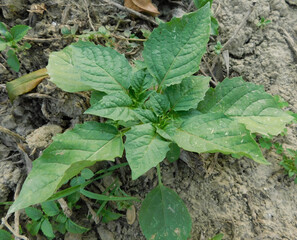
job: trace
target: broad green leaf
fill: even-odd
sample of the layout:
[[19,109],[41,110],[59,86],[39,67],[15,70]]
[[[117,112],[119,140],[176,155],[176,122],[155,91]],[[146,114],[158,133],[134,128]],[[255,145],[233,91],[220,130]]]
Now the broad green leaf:
[[131,86],[136,93],[141,93],[154,86],[157,85],[156,81],[148,71],[141,69],[143,70],[139,70],[134,73],[131,80]]
[[191,218],[185,205],[178,195],[172,190],[162,185],[159,185],[148,194],[142,204],[139,215],[139,222],[143,233],[147,239],[162,240],[183,240],[188,239],[190,234],[191,230],[192,223]]
[[65,48],[61,51],[52,53],[49,58],[49,63],[47,67],[52,82],[65,91],[70,92],[74,92],[88,90],[96,90],[108,93],[126,92],[130,85],[130,77],[132,69],[125,57],[114,50],[110,48],[99,45],[95,45],[90,42],[84,42],[80,41]]
[[159,84],[159,89],[165,86],[167,86],[180,83],[184,77],[188,77],[199,70],[199,64],[202,57],[206,50],[206,46],[209,39],[210,29],[210,16],[211,14],[209,4],[206,4],[204,7],[192,13],[184,15],[182,19],[176,18],[167,23],[160,24],[158,28],[154,29],[148,40],[144,44],[143,58],[151,75],[155,77]]
[[42,223],[41,224],[41,229],[44,235],[48,237],[49,238],[54,238],[55,236],[53,232],[53,229],[51,224],[48,219],[44,219]]
[[171,109],[175,111],[186,111],[192,109],[197,108],[198,104],[204,97],[206,92],[209,88],[209,82],[210,78],[209,77],[199,76],[193,76],[191,77],[185,78],[180,84],[172,85],[165,89],[165,94],[167,95],[171,105]]
[[10,233],[4,230],[0,229],[0,239],[3,240],[13,240],[14,239]]
[[45,68],[38,70],[25,75],[12,81],[6,83],[6,87],[10,100],[13,101],[16,97],[20,95],[28,92],[35,88],[40,82],[48,76],[46,68]]
[[7,53],[8,58],[7,59],[7,63],[14,71],[18,72],[20,67],[20,64],[18,59],[14,51],[10,49]]
[[10,29],[10,33],[11,33],[15,42],[17,42],[21,40],[27,33],[30,28],[31,30],[31,27],[24,25],[17,25],[15,26]]
[[43,214],[39,209],[31,207],[27,207],[25,210],[25,212],[29,218],[30,218],[35,221],[38,221],[43,215]]
[[263,156],[259,147],[249,132],[244,126],[245,125],[239,123],[235,120],[227,117],[221,113],[208,113],[187,118],[187,119],[176,124],[172,123],[165,127],[165,131],[178,146],[186,150],[199,153],[210,152],[221,152],[225,154],[233,154],[233,153],[248,157],[259,163],[269,164]]
[[133,103],[129,96],[126,94],[122,92],[117,92],[119,93],[115,93],[104,96],[101,101],[92,105],[85,113],[108,118],[115,120],[121,120],[126,121],[135,120],[135,115],[132,109],[132,105]]
[[6,32],[8,32],[8,30],[4,23],[0,22],[0,35],[1,35],[5,36]]
[[151,124],[147,123],[148,124],[139,125],[132,127],[131,130],[126,133],[126,140],[125,144],[126,156],[127,160],[132,171],[132,180],[136,179],[152,168],[162,161],[166,156],[166,154],[169,150],[169,142],[164,141],[156,132],[155,128]]
[[106,94],[106,93],[98,91],[92,91],[90,101],[91,106],[92,106],[96,104],[100,101],[102,100],[102,99]]
[[81,234],[86,232],[90,229],[81,226],[77,224],[69,219],[67,219],[65,226],[67,231],[73,233],[77,234]]
[[285,125],[293,119],[290,115],[283,111],[278,106],[278,104],[272,96],[265,92],[263,86],[259,86],[252,83],[246,82],[240,77],[229,79],[227,78],[214,89],[210,89],[207,93],[204,101],[199,103],[198,110],[205,113],[212,112],[220,112],[236,120],[241,123],[245,124],[247,128],[252,132],[256,132],[265,135],[271,134],[272,135],[277,135],[284,129]]
[[213,0],[194,0],[194,3],[197,9],[199,9],[209,2],[211,7]]
[[6,49],[7,46],[6,41],[4,41],[1,37],[0,40],[0,52]]
[[[27,224],[26,226],[27,230],[32,234],[30,235],[36,236],[39,231],[40,230],[42,221],[35,222],[37,221],[32,221],[32,222]],[[1,237],[0,239],[2,239]]]
[[42,209],[47,216],[54,216],[60,213],[60,211],[57,205],[54,201],[46,201],[48,202],[43,202],[41,205]]
[[170,150],[167,153],[166,157],[169,162],[172,163],[179,159],[180,153],[180,148],[177,144],[172,142],[169,146]]
[[145,102],[145,106],[146,108],[151,110],[158,116],[165,114],[170,108],[170,103],[167,96],[166,95],[155,92],[152,92],[149,96],[147,101]]
[[123,153],[123,148],[122,137],[116,128],[110,125],[96,122],[86,122],[86,123],[76,125],[74,129],[67,131],[63,134],[60,134],[53,138],[53,142],[43,153],[43,155],[33,162],[33,167],[23,186],[20,195],[8,211],[11,213],[22,208],[45,201],[64,183],[80,172],[83,169],[94,164],[96,161],[109,160],[113,161],[115,157],[121,157]]

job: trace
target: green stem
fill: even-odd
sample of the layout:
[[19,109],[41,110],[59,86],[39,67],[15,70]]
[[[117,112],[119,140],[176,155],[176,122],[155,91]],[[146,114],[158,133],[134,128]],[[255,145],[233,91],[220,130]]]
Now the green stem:
[[163,186],[161,175],[160,164],[159,164],[155,167],[157,168],[158,182],[160,186]]

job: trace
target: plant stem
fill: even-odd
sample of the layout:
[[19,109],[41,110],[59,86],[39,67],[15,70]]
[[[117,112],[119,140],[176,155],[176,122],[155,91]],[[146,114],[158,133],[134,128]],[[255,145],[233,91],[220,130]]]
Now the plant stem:
[[159,163],[156,167],[157,169],[158,181],[159,185],[163,186],[161,175],[160,165]]

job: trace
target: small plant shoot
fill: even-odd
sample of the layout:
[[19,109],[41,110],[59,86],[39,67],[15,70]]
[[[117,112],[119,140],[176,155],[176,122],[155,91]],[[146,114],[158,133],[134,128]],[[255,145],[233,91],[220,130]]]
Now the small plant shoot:
[[[191,219],[186,206],[174,191],[164,186],[161,179],[160,163],[168,156],[172,162],[176,160],[173,154],[179,154],[179,149],[200,153],[212,153],[219,152],[249,158],[259,163],[269,164],[262,154],[260,148],[252,136],[252,132],[267,135],[276,135],[283,131],[286,124],[291,122],[293,117],[282,110],[272,96],[265,92],[263,87],[244,82],[241,77],[226,79],[214,89],[209,87],[210,77],[193,75],[199,71],[199,65],[209,40],[211,28],[211,14],[209,1],[196,11],[185,15],[181,19],[175,18],[167,23],[162,23],[151,33],[144,45],[143,56],[144,62],[137,62],[137,67],[132,67],[125,57],[111,48],[80,41],[50,55],[47,70],[52,82],[66,92],[92,91],[91,106],[85,113],[110,119],[106,123],[88,122],[76,125],[73,129],[54,137],[53,142],[33,164],[33,168],[26,180],[19,196],[10,209],[9,213],[46,201],[68,180],[77,175],[83,169],[99,161],[107,160],[112,161],[117,157],[122,157],[125,150],[127,160],[132,172],[132,180],[136,179],[152,168],[157,167],[159,185],[149,193],[143,203],[139,215],[140,226],[146,238],[156,240],[189,239],[191,230]],[[97,198],[94,194],[89,192],[82,187],[80,191],[87,196]]]
[[17,57],[16,53],[30,48],[31,46],[30,44],[26,42],[22,45],[21,46],[18,42],[22,40],[23,38],[27,33],[30,28],[29,26],[23,25],[17,25],[8,30],[4,23],[0,22],[0,52],[4,51],[8,49],[6,53],[7,57],[7,63],[14,71],[18,72],[20,68],[20,63]]

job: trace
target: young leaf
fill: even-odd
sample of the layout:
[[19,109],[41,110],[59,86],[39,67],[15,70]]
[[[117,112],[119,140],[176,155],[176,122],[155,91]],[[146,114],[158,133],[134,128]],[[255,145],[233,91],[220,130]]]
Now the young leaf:
[[0,39],[0,52],[6,49],[7,45],[6,41],[1,38]]
[[30,218],[35,221],[37,221],[43,216],[42,212],[38,209],[31,207],[27,207],[25,210],[25,212],[29,218]]
[[213,0],[194,0],[194,3],[197,9],[199,9],[205,5],[205,4],[209,2],[211,7]]
[[155,128],[151,124],[147,123],[148,124],[139,125],[132,127],[131,130],[126,133],[127,138],[125,143],[126,157],[130,167],[132,171],[132,180],[136,179],[140,176],[159,163],[166,157],[166,154],[169,150],[169,142],[164,141],[156,132]]
[[174,126],[174,122],[165,127],[165,132],[183,149],[199,153],[210,152],[221,152],[225,154],[231,154],[233,153],[248,157],[259,163],[265,164],[269,164],[263,156],[262,153],[257,144],[251,136],[249,131],[243,126],[245,125],[239,123],[235,120],[231,119],[220,113],[210,113],[206,114],[203,114],[190,117],[181,122],[179,126]]
[[198,110],[205,113],[212,112],[219,112],[231,117],[241,123],[245,124],[247,128],[252,132],[256,132],[265,135],[271,134],[272,135],[277,135],[284,129],[285,125],[293,119],[290,115],[280,109],[277,103],[272,96],[265,92],[263,86],[259,86],[252,83],[244,82],[241,77],[229,79],[227,78],[214,89],[210,89],[207,93],[204,101],[199,103]]
[[134,73],[131,80],[131,86],[136,93],[141,93],[150,88],[158,84],[156,82],[155,80],[146,70],[142,69],[143,70],[139,70]]
[[17,42],[21,40],[27,33],[30,28],[31,30],[31,27],[24,25],[16,25],[10,29],[10,33],[11,33],[15,42]]
[[132,109],[132,105],[133,103],[129,96],[126,94],[122,92],[117,92],[119,93],[115,93],[104,96],[101,101],[98,102],[94,104],[86,111],[85,110],[85,114],[90,114],[103,117],[109,118],[115,120],[121,120],[126,121],[135,120],[135,115]]
[[160,24],[158,28],[154,29],[148,40],[144,44],[143,57],[149,71],[157,80],[159,84],[159,89],[165,86],[167,86],[180,83],[183,78],[191,76],[194,73],[198,71],[201,58],[206,51],[206,46],[209,39],[210,29],[210,8],[208,3],[204,7],[195,12],[183,16],[182,19],[175,18],[168,23]]
[[8,30],[4,23],[0,22],[0,35],[1,35],[5,36],[6,32],[8,32]]
[[87,180],[88,179],[92,178],[94,175],[93,171],[88,168],[86,168],[82,170],[81,173],[81,177],[82,177]]
[[191,224],[192,226],[191,218],[185,205],[178,195],[172,190],[162,185],[159,185],[148,194],[142,204],[139,215],[139,222],[143,233],[147,239],[162,240],[170,240],[174,239],[179,240],[183,240],[188,239],[191,231]]
[[10,233],[4,230],[0,229],[0,239],[3,240],[13,240],[14,239]]
[[53,229],[51,224],[48,219],[44,219],[41,224],[41,229],[43,233],[43,234],[49,238],[54,238],[55,236],[53,232]]
[[121,135],[116,128],[110,125],[96,122],[85,122],[87,123],[75,125],[75,128],[53,138],[54,140],[52,144],[43,152],[43,155],[33,162],[33,168],[26,180],[21,191],[20,195],[8,211],[11,213],[22,208],[45,201],[65,182],[77,174],[86,167],[93,165],[96,161],[109,160],[113,161],[115,157],[121,157],[123,152],[123,145]]
[[19,61],[15,53],[11,48],[7,53],[8,58],[7,59],[7,63],[13,70],[17,72],[19,71],[20,65]]
[[57,205],[54,201],[46,201],[48,202],[43,202],[41,205],[42,209],[47,216],[54,216],[58,214],[59,214],[60,211]]
[[81,226],[75,223],[69,219],[67,219],[65,226],[67,231],[71,232],[72,233],[81,234],[86,232],[90,229]]
[[172,85],[165,89],[165,94],[167,95],[171,105],[171,109],[175,111],[186,111],[192,109],[197,108],[199,102],[204,98],[205,94],[209,87],[209,82],[210,78],[209,77],[199,76],[193,76],[183,79],[183,80],[180,84]]
[[150,96],[149,94],[148,100],[145,103],[145,107],[152,110],[157,116],[163,115],[165,113],[170,109],[170,103],[167,96],[166,95],[155,92],[151,92]]
[[[32,222],[27,224],[26,227],[31,234],[31,235],[36,236],[39,231],[40,230],[42,221],[32,221]],[[1,237],[0,239],[2,239]]]
[[52,53],[49,58],[49,63],[47,67],[52,82],[65,91],[70,92],[74,92],[88,90],[96,90],[108,93],[126,92],[130,85],[130,77],[132,69],[125,57],[114,50],[110,48],[99,45],[95,45],[90,42],[84,42],[80,41],[69,46],[58,52]]

